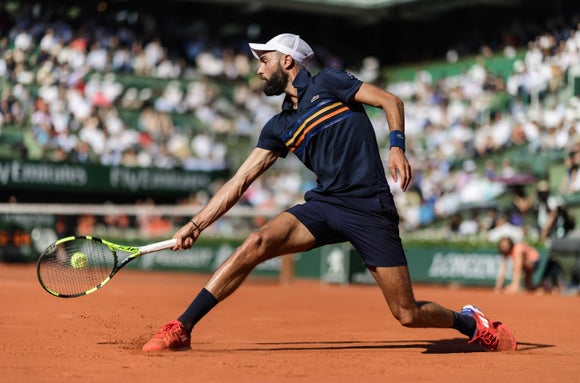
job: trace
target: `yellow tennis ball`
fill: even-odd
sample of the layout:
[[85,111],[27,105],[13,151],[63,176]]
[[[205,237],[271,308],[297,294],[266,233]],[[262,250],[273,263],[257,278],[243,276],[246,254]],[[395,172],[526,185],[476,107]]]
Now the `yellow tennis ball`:
[[79,269],[83,268],[87,266],[87,257],[84,253],[80,252],[75,252],[71,257],[70,262],[71,266],[75,269]]

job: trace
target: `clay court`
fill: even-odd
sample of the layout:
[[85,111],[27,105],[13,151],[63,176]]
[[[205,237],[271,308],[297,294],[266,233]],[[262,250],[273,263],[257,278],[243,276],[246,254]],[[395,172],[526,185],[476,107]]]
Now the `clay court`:
[[71,299],[56,298],[46,293],[37,283],[34,265],[0,265],[0,294],[3,307],[1,314],[0,374],[3,382],[94,382],[117,381],[126,383],[164,382],[443,382],[460,380],[474,382],[574,382],[580,378],[580,334],[577,329],[580,306],[578,297],[526,295],[513,296],[499,295],[487,289],[434,286],[415,286],[416,299],[431,299],[455,310],[467,303],[477,304],[492,319],[500,319],[511,327],[520,343],[518,351],[501,353],[482,352],[477,346],[468,345],[457,331],[445,329],[409,329],[401,327],[391,316],[378,289],[373,286],[352,286],[329,285],[313,280],[298,280],[286,285],[270,280],[250,279],[234,294],[208,315],[194,330],[191,351],[149,354],[141,353],[141,345],[164,324],[178,316],[205,283],[207,276],[188,273],[166,273],[123,270],[103,289],[89,296]]

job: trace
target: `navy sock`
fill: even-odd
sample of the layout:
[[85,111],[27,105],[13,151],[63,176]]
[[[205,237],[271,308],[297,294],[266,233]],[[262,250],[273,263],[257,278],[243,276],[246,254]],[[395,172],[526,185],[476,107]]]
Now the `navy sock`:
[[191,332],[193,328],[197,323],[200,320],[215,306],[217,305],[218,301],[207,289],[203,288],[186,310],[178,319],[189,332]]
[[453,312],[454,318],[454,322],[452,327],[457,330],[471,339],[474,335],[476,330],[477,325],[475,319],[469,315],[461,314],[462,313]]

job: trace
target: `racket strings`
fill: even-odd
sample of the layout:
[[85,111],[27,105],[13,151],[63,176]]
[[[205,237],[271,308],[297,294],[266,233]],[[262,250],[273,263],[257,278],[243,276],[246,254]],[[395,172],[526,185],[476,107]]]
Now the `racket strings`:
[[117,262],[116,255],[102,242],[85,238],[76,238],[53,245],[43,253],[39,260],[38,269],[39,278],[44,287],[59,296],[78,296],[98,286],[110,276]]

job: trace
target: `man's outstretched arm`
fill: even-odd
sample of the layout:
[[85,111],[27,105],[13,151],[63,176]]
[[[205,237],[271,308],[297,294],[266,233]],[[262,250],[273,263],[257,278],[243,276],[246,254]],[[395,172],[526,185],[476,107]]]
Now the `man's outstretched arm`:
[[194,243],[200,234],[202,230],[209,226],[235,205],[250,185],[277,160],[279,154],[263,149],[255,148],[241,166],[232,178],[226,182],[210,200],[204,208],[193,217],[191,221],[178,230],[173,237],[177,240],[174,250],[190,248]]

